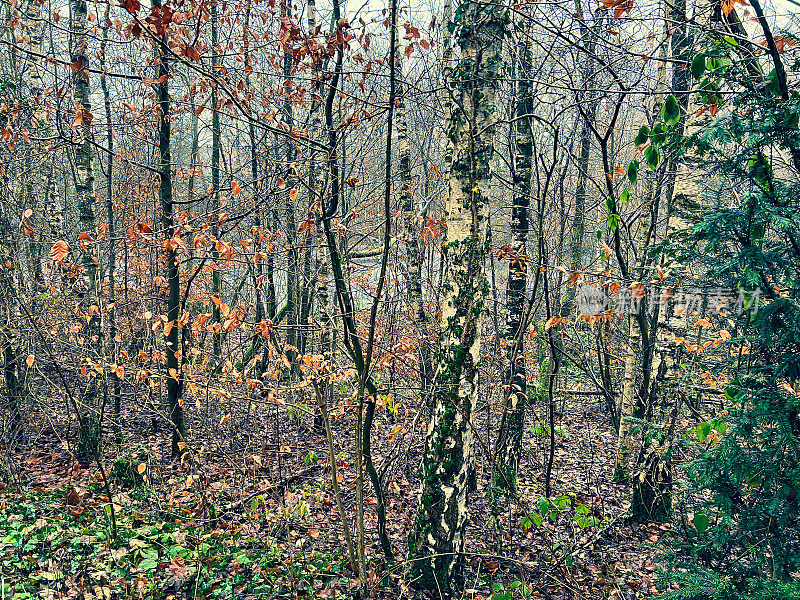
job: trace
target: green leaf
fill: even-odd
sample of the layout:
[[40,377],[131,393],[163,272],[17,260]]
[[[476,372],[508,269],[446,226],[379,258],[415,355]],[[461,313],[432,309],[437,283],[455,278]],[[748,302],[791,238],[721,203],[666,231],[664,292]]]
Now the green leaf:
[[143,560],[139,563],[138,568],[140,571],[145,572],[153,571],[157,568],[157,563],[155,559],[148,558],[148,559]]
[[539,511],[542,515],[545,515],[549,509],[550,503],[548,499],[543,496],[541,496],[537,504]]
[[674,95],[668,95],[661,109],[661,115],[663,120],[671,127],[676,125],[680,118],[681,113],[679,105]]
[[611,231],[616,231],[619,218],[618,214],[613,213],[608,216],[607,222],[607,226]]
[[638,177],[638,172],[640,164],[638,160],[633,160],[628,164],[627,169],[627,176],[631,184],[631,185],[635,185]]
[[624,204],[624,203],[628,202],[631,190],[629,188],[625,188],[622,192],[620,196],[620,202]]
[[607,198],[606,197],[605,205],[606,211],[610,213],[614,213],[614,203],[611,197]]
[[706,514],[702,512],[697,512],[694,516],[692,521],[698,533],[701,534],[707,530],[709,522],[708,518]]
[[645,148],[644,154],[649,168],[653,171],[657,168],[660,158],[659,150],[655,145],[651,145]]
[[596,233],[596,237],[598,241],[602,239],[603,233],[601,230],[597,230]]
[[767,80],[766,91],[771,95],[775,97],[780,97],[780,86],[777,73],[775,69],[773,68],[768,75]]
[[691,66],[691,72],[694,78],[699,80],[703,75],[706,69],[706,55],[702,53],[695,56],[692,61]]
[[657,123],[653,128],[651,132],[651,139],[654,145],[662,145],[666,142],[668,138],[669,130],[666,124],[662,123]]
[[647,142],[650,135],[650,131],[647,125],[642,125],[634,141],[635,145],[639,146]]
[[705,422],[699,424],[696,428],[697,437],[700,442],[703,442],[707,438],[710,433],[712,428],[710,423]]

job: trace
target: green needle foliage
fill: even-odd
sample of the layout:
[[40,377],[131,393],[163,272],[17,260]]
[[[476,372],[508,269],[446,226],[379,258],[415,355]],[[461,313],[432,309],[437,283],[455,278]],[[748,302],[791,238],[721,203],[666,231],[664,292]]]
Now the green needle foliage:
[[[775,71],[759,77],[759,64],[743,59],[730,39],[721,39],[712,51],[693,60],[692,70],[701,90],[734,89],[738,93],[723,104],[712,123],[692,139],[681,142],[699,149],[715,168],[701,221],[692,228],[687,239],[672,242],[684,248],[683,260],[694,269],[700,264],[706,285],[737,290],[746,308],[739,316],[731,305],[728,326],[734,326],[731,357],[718,367],[732,376],[725,393],[730,412],[687,437],[698,443],[688,469],[686,496],[688,508],[677,515],[680,520],[671,539],[667,570],[660,575],[664,599],[710,599],[800,598],[800,309],[800,184],[792,157],[792,149],[800,147],[800,94],[796,91],[782,94],[774,82]],[[701,101],[716,104],[719,99],[701,91]],[[790,82],[797,73],[797,62],[787,73]],[[713,427],[718,435],[708,435]]]

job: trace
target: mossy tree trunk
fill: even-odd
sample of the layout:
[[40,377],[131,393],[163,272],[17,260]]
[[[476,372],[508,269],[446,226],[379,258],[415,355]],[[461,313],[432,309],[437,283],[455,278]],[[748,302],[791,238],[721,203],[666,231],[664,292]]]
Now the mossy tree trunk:
[[486,285],[484,273],[486,224],[496,115],[496,80],[501,58],[505,11],[500,5],[463,1],[454,14],[454,36],[461,49],[461,58],[450,79],[456,101],[452,104],[447,125],[450,146],[449,191],[446,207],[447,233],[443,248],[447,269],[447,278],[443,292],[440,345],[432,393],[433,413],[426,438],[421,471],[421,487],[419,505],[409,538],[409,581],[413,586],[451,596],[459,589],[462,579],[464,536],[468,510],[467,496],[468,478],[474,458],[474,435],[471,423],[477,395],[477,365],[479,361],[479,325]]
[[[16,325],[19,322],[16,309],[17,295],[14,273],[17,264],[14,243],[13,227],[7,213],[7,198],[3,198],[3,202],[0,206],[0,294],[3,299],[2,313],[0,311],[0,347],[2,354],[4,382],[6,390],[10,429],[7,439],[13,442],[20,434],[22,423],[22,402],[24,398],[24,387],[22,382],[19,349],[19,332]],[[4,175],[2,183],[4,191],[10,189],[8,177]]]

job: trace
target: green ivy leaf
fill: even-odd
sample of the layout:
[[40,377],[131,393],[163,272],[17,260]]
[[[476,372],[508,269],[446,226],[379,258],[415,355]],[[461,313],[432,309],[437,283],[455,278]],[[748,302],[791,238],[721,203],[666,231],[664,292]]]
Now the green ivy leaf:
[[780,87],[776,70],[773,68],[767,77],[767,81],[766,90],[769,94],[775,97],[780,97]]

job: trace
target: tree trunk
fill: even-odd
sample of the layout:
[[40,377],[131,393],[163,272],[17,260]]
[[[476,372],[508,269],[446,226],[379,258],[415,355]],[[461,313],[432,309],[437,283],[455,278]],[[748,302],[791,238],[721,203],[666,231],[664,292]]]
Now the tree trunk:
[[[186,433],[181,395],[182,389],[182,377],[181,350],[179,346],[180,289],[179,270],[179,258],[177,254],[177,244],[167,243],[166,264],[168,290],[167,305],[167,325],[169,329],[166,339],[167,396],[170,420],[172,425],[171,452],[173,456],[180,456]],[[169,69],[166,58],[169,54],[166,36],[156,40],[156,54],[158,70],[158,79],[154,85],[159,108],[158,116],[159,146],[159,173],[160,177],[159,194],[162,216],[162,224],[168,240],[172,240],[176,234],[174,218],[171,152],[170,146],[171,132],[169,91],[168,87]],[[153,8],[161,10],[161,0],[153,0]]]
[[[73,74],[73,93],[80,116],[79,130],[81,139],[75,148],[75,180],[80,229],[91,237],[79,242],[82,258],[83,284],[81,309],[88,318],[85,334],[90,361],[95,365],[103,366],[103,331],[101,325],[99,286],[99,261],[94,238],[97,234],[94,208],[95,198],[92,147],[90,89],[88,53],[88,17],[86,0],[71,0],[71,26],[73,34],[72,65],[78,65]],[[101,416],[99,377],[90,375],[82,398],[79,440],[76,450],[76,458],[83,467],[87,467],[98,452],[101,440]],[[93,372],[93,368],[86,370]]]
[[[620,410],[617,448],[613,480],[618,483],[627,484],[630,479],[630,464],[633,422],[630,418],[645,416],[642,405],[643,397],[637,403],[637,365],[647,366],[643,357],[649,350],[642,343],[642,323],[646,323],[647,316],[643,298],[633,296],[635,290],[630,288],[631,310],[636,310],[636,314],[629,316],[629,330],[624,368],[622,396]],[[633,272],[634,281],[631,285],[639,283],[642,278],[648,255],[647,251],[657,220],[659,201],[661,194],[661,180],[662,171],[660,167],[655,174],[643,168],[640,173],[642,184],[639,237],[637,241],[637,260]],[[658,117],[666,83],[666,51],[669,38],[663,43],[651,113],[651,126]],[[667,28],[667,36],[671,35]]]
[[[652,369],[655,375],[650,398],[652,416],[648,427],[633,482],[631,506],[632,519],[637,522],[664,521],[670,519],[672,500],[672,474],[670,459],[677,416],[686,395],[683,373],[681,366],[684,349],[680,339],[686,337],[688,315],[677,315],[675,302],[671,301],[659,310]],[[698,211],[707,171],[701,157],[692,150],[688,150],[676,163],[675,178],[668,212],[667,237],[673,240],[690,226],[686,218]],[[688,31],[676,31],[672,36],[672,56],[676,61],[673,76],[673,88],[677,93],[691,89],[691,76],[688,66],[692,58],[691,53],[692,37]],[[699,106],[683,92],[678,96],[684,114],[676,128],[675,135],[691,136],[699,132],[709,119],[709,114],[697,117]],[[702,31],[711,26],[712,1],[700,0],[695,6],[694,27]],[[688,28],[685,0],[680,0],[671,6],[670,22],[681,24],[679,28]],[[662,269],[669,269],[670,255],[665,255]]]
[[3,185],[4,197],[0,206],[0,293],[3,299],[0,326],[0,348],[2,352],[4,382],[6,389],[10,430],[5,442],[14,442],[21,431],[22,421],[21,405],[24,398],[24,387],[20,375],[21,367],[19,351],[19,332],[17,326],[19,322],[16,308],[18,299],[14,276],[16,266],[13,230],[7,211],[8,202],[7,191],[11,188],[7,175],[3,172]]
[[[593,85],[595,52],[599,22],[595,22],[591,29],[584,21],[581,0],[575,0],[575,7],[580,27],[582,44],[587,48],[581,71],[581,83],[582,89],[575,101],[581,103],[586,103],[580,133],[579,153],[577,165],[577,179],[575,191],[575,211],[572,221],[572,231],[573,235],[570,246],[570,254],[569,273],[574,273],[580,270],[582,262],[586,204],[588,194],[589,172],[590,168],[592,127],[594,123],[599,102],[593,98],[587,98]],[[561,304],[560,315],[565,317],[574,309],[576,286],[568,286]],[[597,15],[595,19],[603,18]]]
[[428,317],[424,307],[422,295],[422,259],[420,248],[418,217],[412,183],[411,157],[408,133],[406,94],[402,65],[402,54],[397,50],[395,53],[398,71],[397,86],[398,105],[396,110],[397,138],[399,161],[399,173],[401,182],[400,201],[402,216],[403,237],[405,241],[406,254],[405,260],[401,262],[401,269],[407,286],[410,315],[416,329],[416,335],[419,340],[419,360],[421,388],[424,398],[432,375],[431,350],[427,332]]
[[[109,311],[108,315],[109,329],[109,347],[111,360],[114,365],[118,365],[119,357],[117,351],[116,304],[116,282],[115,215],[113,195],[113,164],[114,158],[110,95],[107,79],[104,74],[100,80],[103,93],[106,122],[106,143],[107,147],[106,188],[105,192],[108,223],[108,247]],[[118,445],[122,443],[121,416],[121,398],[120,381],[115,369],[109,376],[112,384],[113,404],[114,411],[113,422],[115,441]],[[109,12],[111,6],[107,4],[103,20],[103,34],[100,53],[101,71],[105,71],[107,55],[106,54],[110,25]]]
[[[211,163],[212,185],[211,231],[214,242],[214,246],[212,250],[213,268],[212,275],[212,294],[217,300],[213,302],[212,317],[214,326],[213,339],[213,353],[215,361],[215,370],[221,368],[222,340],[222,316],[221,312],[222,288],[220,265],[220,256],[218,246],[220,236],[219,221],[221,206],[219,191],[220,187],[220,140],[221,134],[218,105],[219,101],[219,95],[216,82],[211,82],[212,128],[212,158]],[[218,52],[218,9],[217,2],[211,2],[211,17],[212,73],[217,74]]]
[[508,309],[505,327],[507,348],[505,381],[509,386],[505,401],[495,452],[497,470],[493,477],[493,484],[500,488],[509,487],[516,491],[517,478],[524,427],[525,410],[527,401],[525,353],[518,351],[517,339],[522,333],[526,299],[525,295],[528,276],[527,251],[526,243],[529,224],[533,146],[533,135],[530,116],[533,111],[533,91],[529,78],[531,74],[531,39],[528,33],[521,48],[520,75],[517,93],[518,103],[516,109],[516,150],[513,175],[514,187],[511,221],[512,247],[513,255],[510,261],[507,288],[507,301]]
[[450,143],[449,188],[447,203],[447,234],[443,249],[448,268],[443,294],[441,347],[433,386],[433,413],[426,438],[423,457],[420,503],[409,537],[409,581],[416,587],[452,596],[462,581],[464,537],[468,509],[467,502],[468,475],[474,459],[474,435],[471,422],[477,396],[477,365],[479,361],[479,319],[483,309],[485,238],[496,115],[496,75],[500,65],[505,12],[500,6],[465,1],[457,12],[472,26],[459,38],[463,56],[450,79],[457,101],[452,104],[447,130]]
[[[45,102],[41,95],[43,87],[41,62],[43,25],[41,17],[42,4],[35,1],[29,1],[24,16],[31,54],[27,57],[29,92],[34,111],[31,121],[31,129],[34,136],[48,137],[49,114],[43,107]],[[44,213],[40,212],[39,194],[34,188],[44,183],[44,195],[46,203],[53,183],[53,151],[38,152],[35,166],[28,164],[26,170],[33,176],[28,179],[29,208],[35,213],[32,218],[38,220],[41,214],[48,214],[46,206]],[[44,241],[43,228],[38,227],[29,235],[30,265],[34,280],[34,286],[39,290],[46,289],[42,267],[43,257],[47,255],[43,250]],[[33,147],[27,153],[26,159],[30,160]]]
[[[286,281],[287,331],[285,354],[290,364],[290,376],[293,380],[300,374],[296,363],[297,351],[299,344],[298,328],[301,301],[299,269],[299,254],[297,242],[297,226],[295,212],[296,199],[292,198],[291,190],[296,182],[296,171],[295,167],[296,153],[294,143],[290,136],[285,136],[284,141],[286,184],[284,199],[285,226],[283,232],[286,236],[287,250],[287,277]],[[291,130],[294,124],[292,97],[293,91],[293,66],[294,62],[289,41],[283,47],[283,105],[282,114],[285,125]],[[290,18],[291,4],[285,0],[281,5],[281,17]]]

